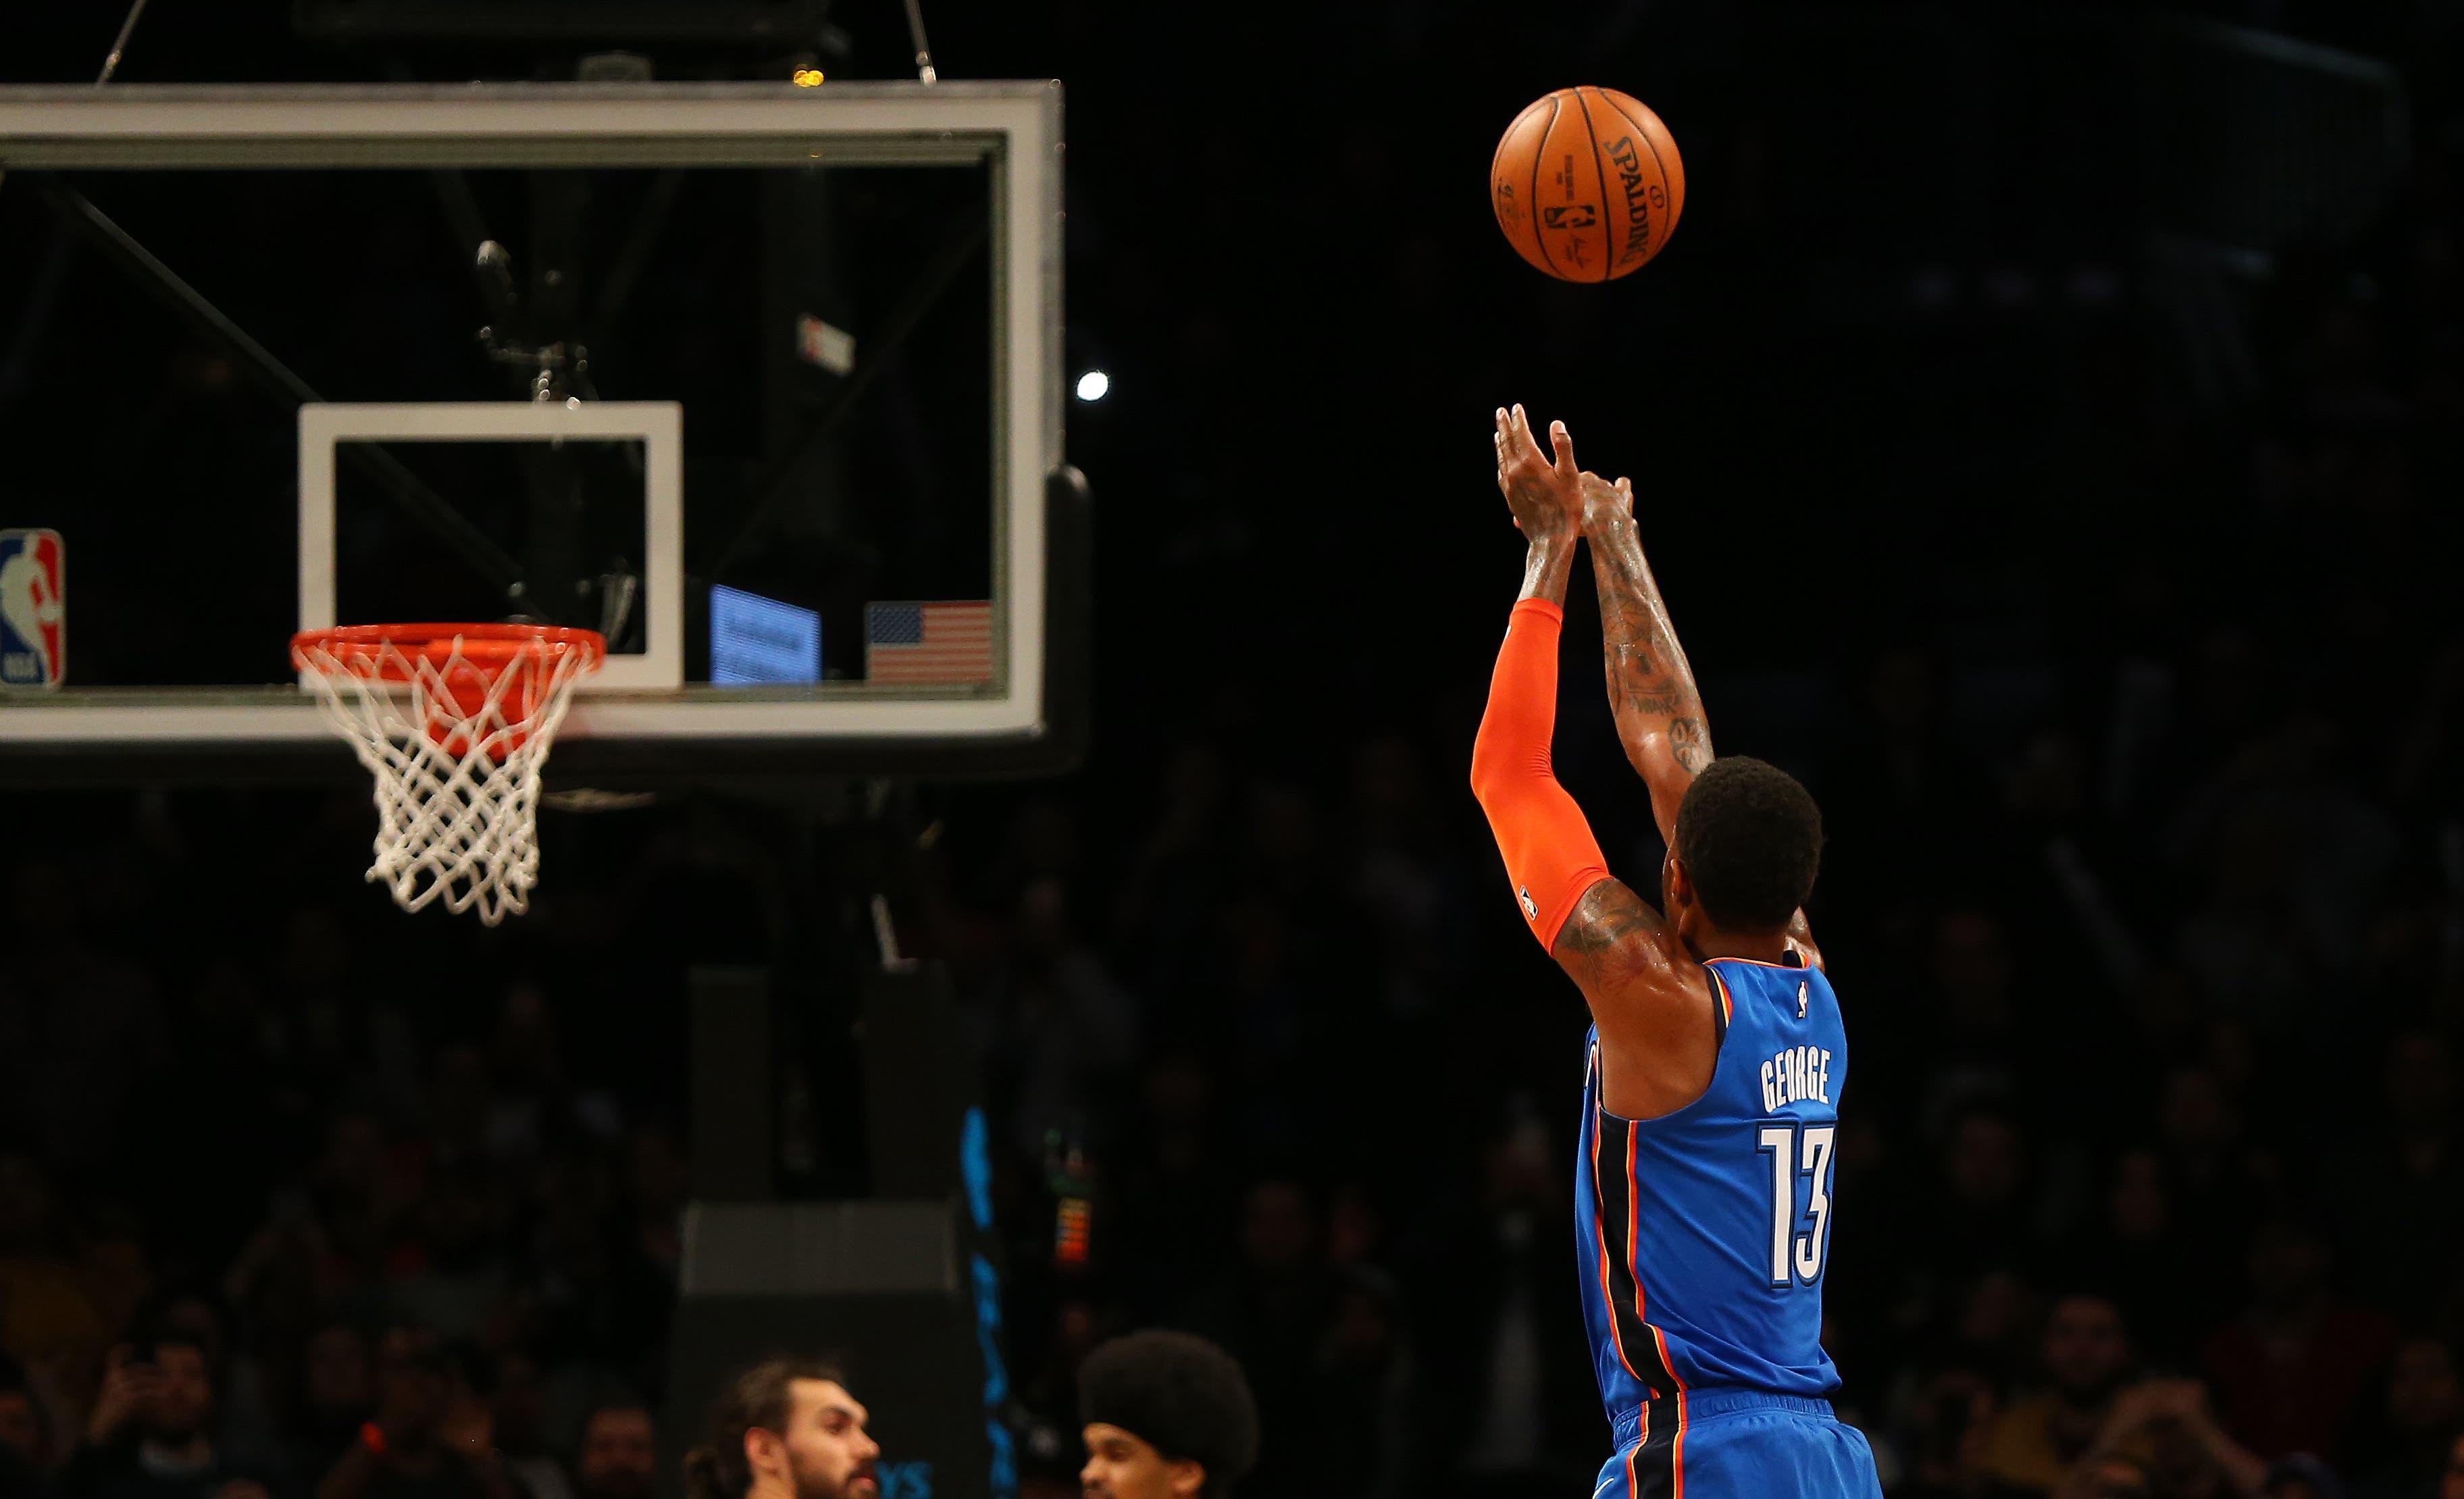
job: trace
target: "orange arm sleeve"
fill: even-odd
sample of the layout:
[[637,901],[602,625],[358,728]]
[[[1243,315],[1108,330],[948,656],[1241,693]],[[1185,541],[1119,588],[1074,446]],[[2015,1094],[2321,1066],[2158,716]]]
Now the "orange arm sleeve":
[[1557,684],[1557,660],[1563,609],[1549,600],[1533,598],[1517,602],[1494,671],[1489,698],[1473,750],[1472,788],[1487,817],[1523,913],[1544,948],[1551,947],[1563,925],[1591,885],[1608,878],[1604,858],[1583,814],[1553,774],[1551,752]]

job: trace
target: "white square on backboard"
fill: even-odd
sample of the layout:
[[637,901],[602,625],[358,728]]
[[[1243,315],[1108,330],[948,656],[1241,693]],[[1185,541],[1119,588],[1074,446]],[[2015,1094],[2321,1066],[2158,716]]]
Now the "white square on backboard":
[[599,670],[583,678],[577,692],[674,689],[683,684],[684,598],[682,586],[681,403],[670,402],[305,403],[299,407],[298,628],[304,631],[336,626],[336,592],[335,447],[350,441],[437,442],[537,441],[562,438],[642,441],[644,447],[645,503],[644,651],[631,655],[609,654]]

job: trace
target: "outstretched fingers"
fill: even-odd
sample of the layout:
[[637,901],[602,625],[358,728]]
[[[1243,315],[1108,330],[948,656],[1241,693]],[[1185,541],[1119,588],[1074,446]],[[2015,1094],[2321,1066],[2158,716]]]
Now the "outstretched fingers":
[[1531,431],[1526,410],[1520,403],[1516,403],[1510,410],[1509,445],[1531,456],[1533,460],[1545,467],[1548,460],[1541,453],[1535,438]]
[[1577,477],[1580,470],[1575,461],[1570,431],[1562,420],[1551,423],[1551,433],[1554,455],[1553,466],[1562,480],[1572,484]]
[[1502,458],[1510,462],[1528,458],[1534,462],[1541,462],[1523,415],[1521,405],[1502,411],[1500,425]]
[[[1493,444],[1497,467],[1497,481],[1502,493],[1509,493],[1509,469],[1514,454],[1509,415],[1506,407],[1501,406],[1495,409],[1494,422]],[[1515,518],[1514,523],[1518,531],[1522,529],[1520,520]]]

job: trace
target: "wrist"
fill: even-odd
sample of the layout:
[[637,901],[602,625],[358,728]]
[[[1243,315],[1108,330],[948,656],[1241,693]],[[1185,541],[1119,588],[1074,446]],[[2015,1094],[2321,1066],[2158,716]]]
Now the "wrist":
[[1620,510],[1604,510],[1597,512],[1587,512],[1583,518],[1582,529],[1585,535],[1598,541],[1628,539],[1638,534],[1637,520],[1631,512]]
[[1553,604],[1563,599],[1574,552],[1572,543],[1555,544],[1534,539],[1528,551],[1523,586],[1517,597],[1523,600],[1542,599]]

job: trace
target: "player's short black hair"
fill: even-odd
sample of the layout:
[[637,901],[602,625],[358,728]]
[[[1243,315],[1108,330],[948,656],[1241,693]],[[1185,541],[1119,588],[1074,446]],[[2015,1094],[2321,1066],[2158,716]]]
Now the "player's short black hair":
[[1681,803],[1675,829],[1675,856],[1684,866],[1704,911],[1720,926],[1742,931],[1776,931],[1784,928],[1812,894],[1818,869],[1823,839],[1820,813],[1808,791],[1791,775],[1767,762],[1743,755],[1718,758],[1694,778]]
[[1238,1363],[1213,1343],[1188,1334],[1148,1330],[1112,1340],[1094,1350],[1081,1365],[1079,1382],[1082,1422],[1117,1426],[1145,1442],[1168,1459],[1196,1461],[1204,1470],[1202,1493],[1210,1499],[1222,1495],[1255,1464],[1260,1439],[1257,1413],[1249,1385]]

